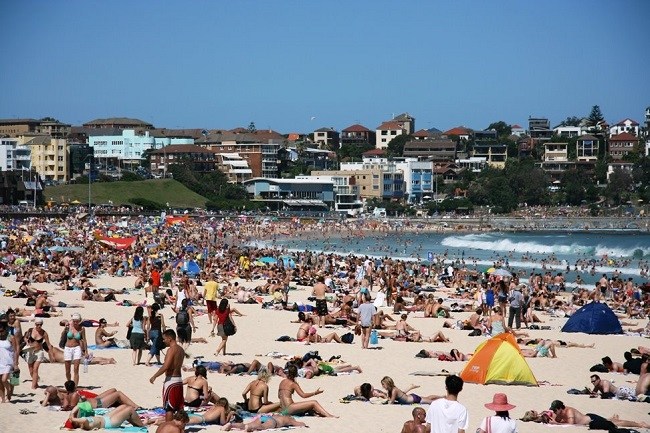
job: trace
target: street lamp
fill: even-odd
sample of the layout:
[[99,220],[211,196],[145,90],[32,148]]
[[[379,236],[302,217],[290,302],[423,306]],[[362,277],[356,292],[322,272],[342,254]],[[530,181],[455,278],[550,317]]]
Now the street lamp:
[[89,169],[88,172],[88,211],[89,217],[90,219],[91,211],[91,180],[93,160],[93,154],[89,154],[84,158],[84,162],[90,158],[90,160],[88,164]]

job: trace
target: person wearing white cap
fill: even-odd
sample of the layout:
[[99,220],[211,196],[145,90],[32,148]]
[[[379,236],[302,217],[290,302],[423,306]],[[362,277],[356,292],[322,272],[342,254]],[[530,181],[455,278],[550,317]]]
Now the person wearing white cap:
[[496,414],[491,416],[485,417],[482,421],[480,426],[477,431],[479,433],[517,433],[517,428],[516,421],[510,418],[509,411],[517,406],[508,403],[507,395],[502,393],[494,394],[492,402],[483,405],[488,409],[492,410],[496,412]]

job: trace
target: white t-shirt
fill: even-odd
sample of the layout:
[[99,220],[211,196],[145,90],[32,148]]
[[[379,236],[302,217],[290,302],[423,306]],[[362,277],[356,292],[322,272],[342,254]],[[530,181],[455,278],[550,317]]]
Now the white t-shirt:
[[487,420],[490,419],[490,433],[517,433],[517,429],[516,420],[512,419],[505,419],[499,416],[491,416],[483,419],[480,426],[481,430],[488,432],[487,425]]
[[441,398],[432,402],[427,411],[426,421],[431,427],[431,433],[457,433],[459,429],[467,431],[469,424],[467,409],[461,404],[456,401],[449,400],[445,398]]

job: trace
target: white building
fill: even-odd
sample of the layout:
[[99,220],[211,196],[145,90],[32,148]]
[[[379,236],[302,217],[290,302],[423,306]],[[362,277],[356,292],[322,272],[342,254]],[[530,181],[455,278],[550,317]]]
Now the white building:
[[15,138],[2,138],[0,141],[0,170],[5,171],[16,170],[31,169],[31,150],[25,147],[19,146],[19,140]]
[[639,135],[639,123],[631,119],[627,118],[619,122],[609,128],[609,133],[610,137],[626,132],[634,135],[638,137]]
[[580,126],[559,126],[553,129],[554,134],[564,138],[571,138],[578,137],[586,133]]
[[396,121],[387,121],[378,126],[376,130],[376,140],[375,147],[378,149],[386,149],[390,141],[398,136],[406,133],[403,123]]
[[344,212],[352,216],[356,216],[363,212],[363,202],[360,196],[360,187],[354,184],[354,177],[342,175],[319,175],[309,176],[296,176],[295,179],[299,181],[316,182],[330,182],[333,184],[334,196],[334,210],[338,212]]
[[[142,155],[146,150],[162,148],[163,141],[172,139],[161,138],[157,139],[149,135],[149,131],[144,131],[144,135],[136,135],[135,130],[124,129],[121,135],[106,136],[100,135],[95,136],[91,135],[88,140],[89,146],[93,148],[95,158],[101,163],[118,165],[125,164],[139,164],[142,159]],[[161,140],[159,146],[155,141]]]

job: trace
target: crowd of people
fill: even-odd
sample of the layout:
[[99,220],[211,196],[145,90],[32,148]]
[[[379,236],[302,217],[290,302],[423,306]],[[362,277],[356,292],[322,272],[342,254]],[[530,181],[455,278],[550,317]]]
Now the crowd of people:
[[[159,433],[179,432],[191,424],[217,424],[229,429],[260,430],[306,424],[293,417],[308,414],[329,418],[336,416],[315,398],[324,390],[304,391],[298,381],[319,376],[364,372],[361,366],[314,357],[290,359],[285,365],[263,364],[258,361],[234,364],[226,360],[228,339],[237,333],[238,320],[249,320],[234,304],[258,304],[263,307],[298,313],[296,336],[287,339],[309,344],[346,343],[346,334],[353,332],[359,337],[361,350],[373,350],[373,337],[400,342],[448,343],[451,339],[440,330],[430,334],[415,328],[410,318],[439,318],[446,328],[475,331],[477,336],[493,336],[506,332],[517,336],[523,356],[557,358],[559,347],[590,347],[586,344],[531,337],[527,333],[550,317],[571,316],[582,304],[606,301],[626,320],[647,319],[650,299],[633,280],[621,281],[604,276],[592,290],[582,288],[567,296],[562,273],[551,275],[531,274],[527,280],[508,273],[476,273],[441,260],[427,264],[392,259],[337,255],[310,251],[292,252],[280,249],[250,246],[258,239],[273,239],[284,233],[314,230],[296,220],[279,224],[252,224],[239,220],[169,223],[147,219],[127,232],[134,238],[128,250],[97,242],[105,237],[128,238],[120,220],[95,218],[90,225],[73,218],[60,221],[30,218],[20,222],[7,221],[0,256],[0,271],[4,277],[20,283],[17,291],[5,290],[5,295],[24,299],[25,307],[6,309],[0,321],[0,401],[10,401],[22,358],[26,364],[32,389],[46,386],[42,406],[58,406],[70,412],[66,427],[83,429],[114,428],[128,422],[135,427],[154,423]],[[96,357],[89,347],[103,348],[130,347],[132,365],[158,366],[149,380],[153,384],[162,376],[163,418],[140,418],[137,404],[123,392],[112,388],[92,397],[79,391],[81,367],[87,364],[115,364],[115,359]],[[428,411],[416,406],[402,432],[435,432],[466,431],[469,427],[467,409],[457,400],[464,384],[461,378],[452,374],[445,379],[446,395],[412,393],[417,386],[399,389],[389,375],[380,380],[383,391],[364,382],[356,393],[363,398],[383,398],[390,404],[429,405]],[[639,372],[635,390],[618,386],[593,374],[591,394],[630,400],[649,394],[648,353],[637,355],[628,352],[625,364],[602,361],[609,371]],[[612,418],[605,420],[555,402],[533,422],[546,416],[549,423],[648,427],[645,423]],[[126,340],[120,338],[111,318],[90,319],[68,309],[82,309],[87,302],[117,303],[133,307]],[[241,392],[244,403],[234,404],[209,387],[208,371],[257,376]],[[518,428],[507,412],[513,408],[504,394],[497,394],[484,407],[497,413],[483,419],[477,429],[482,432],[514,432]],[[217,361],[198,361],[188,367],[185,363],[190,346],[206,339],[196,338],[200,318],[211,330],[210,337],[219,338],[214,354]],[[64,364],[66,382],[62,388],[49,384],[39,368],[45,362]],[[472,353],[422,349],[417,357],[464,362],[471,358]],[[121,290],[107,290],[94,286],[96,276],[128,277],[134,283]],[[309,286],[313,306],[292,298],[292,286]],[[79,290],[79,304],[54,301],[56,292]],[[61,316],[60,329],[44,329],[44,319]],[[280,376],[276,399],[269,398],[271,377]],[[628,332],[649,335],[648,328],[631,323]],[[129,301],[133,290],[141,290],[147,302]],[[445,288],[447,297],[427,293],[427,287]],[[33,283],[50,283],[55,290],[45,291],[34,288]],[[321,330],[326,326],[341,326],[345,334]],[[472,313],[466,320],[453,320],[456,312]],[[241,414],[254,415],[245,424]],[[194,375],[182,378],[189,369]]]

